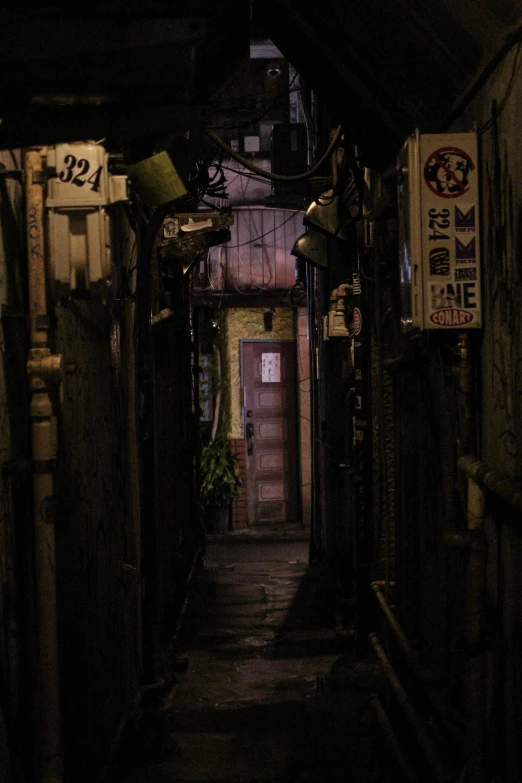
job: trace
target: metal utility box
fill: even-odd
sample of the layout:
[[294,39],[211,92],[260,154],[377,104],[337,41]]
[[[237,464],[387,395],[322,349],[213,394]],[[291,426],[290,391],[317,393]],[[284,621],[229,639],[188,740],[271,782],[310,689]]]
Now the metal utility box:
[[105,296],[111,273],[110,220],[107,209],[111,204],[127,200],[127,177],[123,175],[110,175],[108,169],[108,154],[102,145],[86,142],[57,145],[48,149],[47,154],[48,188],[46,202],[48,213],[50,264],[54,285],[54,291],[57,296]]
[[[305,172],[308,168],[307,159],[308,154],[307,147],[307,134],[305,125],[298,123],[278,123],[273,125],[272,136],[272,171],[287,176],[291,176]],[[281,182],[275,181],[273,185],[273,196],[278,203],[288,201],[293,203],[293,199],[301,199],[309,187],[307,181],[295,182]]]
[[481,328],[482,322],[481,289],[479,176],[476,133],[421,134],[417,131],[406,142],[398,157],[399,249],[400,255],[401,317],[403,331],[430,329],[461,329]]

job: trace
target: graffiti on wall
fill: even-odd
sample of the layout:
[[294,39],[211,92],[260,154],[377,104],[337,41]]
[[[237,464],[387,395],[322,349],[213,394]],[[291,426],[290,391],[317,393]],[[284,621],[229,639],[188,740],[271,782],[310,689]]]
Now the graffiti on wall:
[[[518,459],[520,451],[520,407],[522,391],[522,358],[520,349],[521,327],[520,299],[521,289],[521,279],[518,255],[518,221],[512,174],[513,165],[507,140],[500,132],[497,106],[493,102],[491,119],[488,124],[489,132],[483,142],[485,227],[485,251],[487,262],[485,266],[486,295],[485,300],[488,316],[485,362],[485,389],[489,400],[484,400],[492,409],[493,421],[486,424],[494,427],[493,437],[496,442],[496,457],[506,459],[504,470],[513,477],[519,474]],[[486,352],[490,352],[490,361]]]

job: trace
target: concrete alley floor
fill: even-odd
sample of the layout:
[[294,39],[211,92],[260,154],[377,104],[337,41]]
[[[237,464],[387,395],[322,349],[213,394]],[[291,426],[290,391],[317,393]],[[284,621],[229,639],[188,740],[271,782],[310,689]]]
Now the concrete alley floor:
[[127,783],[234,783],[361,782],[398,780],[374,723],[368,697],[375,684],[367,666],[363,676],[335,676],[347,666],[354,673],[349,641],[339,639],[325,620],[324,607],[328,591],[319,574],[308,568],[308,542],[302,529],[275,529],[270,531],[209,537],[204,567],[192,599],[191,620],[196,629],[182,654],[188,658],[188,670],[179,678],[167,719],[167,736],[162,751],[154,761],[136,768]]

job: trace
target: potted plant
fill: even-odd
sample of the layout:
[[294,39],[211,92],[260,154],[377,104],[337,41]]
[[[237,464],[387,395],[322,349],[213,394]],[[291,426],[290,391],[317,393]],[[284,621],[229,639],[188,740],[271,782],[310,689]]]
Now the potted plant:
[[228,443],[223,440],[214,440],[203,447],[200,460],[201,493],[200,497],[205,514],[206,521],[210,532],[222,534],[228,532],[228,527],[231,501],[240,494],[242,483],[237,457],[231,453]]

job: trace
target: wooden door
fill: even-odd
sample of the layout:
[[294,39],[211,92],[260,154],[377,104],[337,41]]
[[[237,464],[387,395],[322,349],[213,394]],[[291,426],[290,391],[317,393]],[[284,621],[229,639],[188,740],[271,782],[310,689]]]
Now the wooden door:
[[299,521],[298,492],[298,453],[297,448],[295,343],[291,341],[242,341],[242,355],[244,418],[244,429],[247,451],[246,493],[249,525],[261,525],[277,522]]

